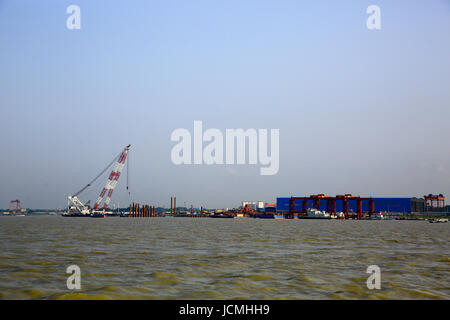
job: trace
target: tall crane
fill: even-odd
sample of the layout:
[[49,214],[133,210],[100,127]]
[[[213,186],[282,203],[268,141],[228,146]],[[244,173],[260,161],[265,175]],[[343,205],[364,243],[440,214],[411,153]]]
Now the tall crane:
[[[121,174],[126,161],[127,156],[131,145],[127,145],[124,149],[119,155],[115,157],[113,161],[99,174],[89,183],[83,188],[74,195],[68,197],[69,203],[69,211],[76,211],[77,215],[88,216],[92,213],[89,205],[84,203],[78,199],[78,195],[89,187],[109,168],[110,168],[114,162],[115,166],[110,174],[105,186],[102,190],[97,200],[94,205],[93,210],[94,212],[98,210],[106,194],[106,199],[103,206],[103,210],[106,210],[108,206],[111,199],[112,194]],[[128,190],[128,184],[127,187]]]
[[107,196],[103,207],[104,211],[108,206],[111,199],[112,194],[120,176],[122,171],[131,145],[128,145],[123,151],[118,160],[106,183],[106,184],[98,198],[93,208],[94,210],[98,210],[100,205],[107,192]]

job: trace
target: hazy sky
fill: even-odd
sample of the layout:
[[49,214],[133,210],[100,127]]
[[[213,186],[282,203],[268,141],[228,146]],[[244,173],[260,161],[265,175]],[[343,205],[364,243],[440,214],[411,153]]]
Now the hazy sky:
[[[177,204],[212,207],[236,207],[243,200],[275,201],[277,196],[350,193],[365,196],[420,196],[430,193],[450,193],[450,0],[344,1],[256,0],[117,1],[51,0],[40,1],[0,0],[0,117],[1,121],[0,208],[7,208],[11,199],[20,199],[26,208],[51,208],[64,206],[68,195],[73,194],[103,169],[125,145],[130,144],[130,190],[134,201],[170,206],[170,195],[177,196]],[[171,132],[179,127],[193,130],[193,120],[202,120],[204,128],[280,129],[280,169],[276,176],[260,176],[260,165],[208,166],[174,166],[169,154],[175,143],[170,141]],[[380,5],[382,29],[373,31],[366,29],[366,8],[372,4]],[[81,7],[81,30],[68,30],[66,9],[71,3]],[[129,201],[122,176],[111,203],[126,206]],[[84,201],[97,198],[106,176],[95,189],[80,196]]]

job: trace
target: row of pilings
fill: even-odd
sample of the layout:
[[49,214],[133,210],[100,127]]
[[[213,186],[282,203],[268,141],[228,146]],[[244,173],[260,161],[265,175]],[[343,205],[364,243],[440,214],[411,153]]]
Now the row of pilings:
[[156,207],[154,206],[145,205],[141,205],[137,203],[133,203],[130,205],[129,212],[129,217],[155,217],[162,216],[156,212]]

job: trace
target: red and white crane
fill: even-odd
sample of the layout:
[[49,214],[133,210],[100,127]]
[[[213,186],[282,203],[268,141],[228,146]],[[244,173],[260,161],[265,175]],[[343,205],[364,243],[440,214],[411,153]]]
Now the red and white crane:
[[[101,204],[106,194],[106,199],[103,206],[103,212],[107,209],[113,193],[125,164],[129,150],[132,145],[127,145],[124,149],[119,156],[118,156],[98,175],[88,184],[74,195],[68,197],[69,203],[69,210],[67,215],[87,216],[98,213]],[[115,162],[115,166],[110,174],[105,186],[102,190],[91,211],[89,206],[78,199],[78,195],[89,187]],[[128,190],[128,184],[127,187]]]
[[113,170],[110,175],[106,184],[96,202],[93,208],[94,210],[98,210],[101,203],[107,192],[106,199],[104,203],[103,209],[106,210],[108,206],[111,199],[112,194],[124,167],[128,152],[131,145],[128,145],[123,151],[120,156]]

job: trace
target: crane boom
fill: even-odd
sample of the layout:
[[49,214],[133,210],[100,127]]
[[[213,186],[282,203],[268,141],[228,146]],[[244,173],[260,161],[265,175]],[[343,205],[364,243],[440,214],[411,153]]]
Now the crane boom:
[[103,209],[107,208],[111,199],[112,194],[117,183],[124,166],[131,145],[127,145],[119,157],[107,181],[105,186],[101,192],[92,210],[98,210],[106,194],[106,199],[104,203]]
[[77,196],[89,187],[101,176],[114,164],[121,154],[119,154],[113,159],[111,163],[107,164],[109,165],[103,169],[92,181],[72,196],[72,197],[76,197]]

